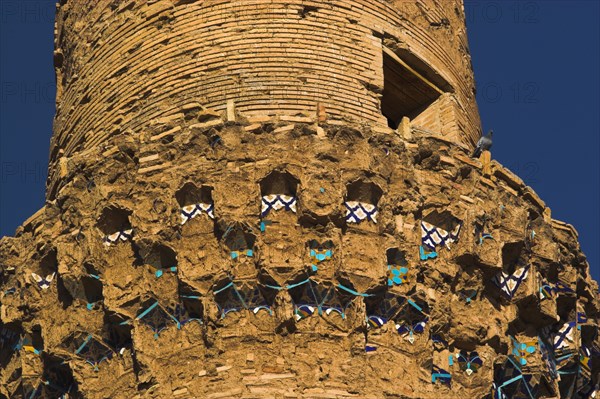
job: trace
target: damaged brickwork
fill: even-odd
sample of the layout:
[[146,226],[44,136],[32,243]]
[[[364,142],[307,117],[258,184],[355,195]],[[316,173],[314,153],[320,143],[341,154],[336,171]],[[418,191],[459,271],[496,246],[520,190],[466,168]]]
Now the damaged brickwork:
[[[10,398],[589,398],[599,382],[598,289],[572,226],[552,219],[550,209],[524,182],[485,153],[478,160],[469,157],[480,126],[474,100],[463,92],[473,89],[460,1],[141,1],[97,3],[63,0],[57,14],[57,74],[61,82],[46,204],[11,236],[1,239],[0,394]],[[379,109],[384,98],[382,60],[369,62],[365,69],[375,76],[355,109],[333,88],[322,86],[328,74],[311,71],[297,94],[285,83],[295,62],[294,50],[259,61],[259,50],[282,32],[289,34],[287,50],[301,49],[318,51],[303,40],[319,41],[318,49],[336,49],[338,38],[379,43],[378,54],[400,63],[392,68],[394,78],[407,79],[407,73],[419,73],[422,82],[442,82],[415,71],[422,65],[398,48],[409,49],[431,63],[454,89],[430,103],[433,91],[420,88],[429,108],[410,119],[404,115],[396,128]],[[256,97],[242,80],[235,85],[215,83],[230,79],[234,64],[253,76],[291,89],[279,97]],[[176,55],[193,44],[214,52],[214,66],[205,56],[190,56],[190,71],[176,75],[161,57],[184,69],[184,61]],[[361,82],[356,64],[331,73],[347,81],[344,91]],[[446,98],[455,111],[444,116],[450,124],[470,126],[452,131],[439,124]],[[302,38],[302,23],[333,36]],[[367,58],[370,48],[360,41],[350,47]],[[239,48],[230,52],[217,42],[230,37]],[[352,25],[357,38],[343,33],[343,26]],[[319,85],[328,98],[309,93]],[[248,65],[237,64],[231,56],[237,53]],[[187,42],[164,47],[191,34]],[[239,21],[256,19],[252,28]],[[136,76],[135,68],[146,68],[143,76]]]
[[[381,94],[389,102],[407,101],[407,111],[416,125],[470,145],[478,141],[479,124],[461,1],[398,1],[366,0],[346,1],[268,0],[142,1],[130,0],[85,2],[68,0],[57,9],[55,65],[58,89],[54,136],[52,140],[48,197],[52,200],[56,192],[60,159],[101,144],[109,137],[123,133],[146,131],[165,121],[184,117],[185,105],[194,102],[221,112],[228,100],[235,100],[239,110],[247,115],[294,115],[313,108],[316,102],[324,103],[331,118],[341,121],[367,122],[387,126],[380,110]],[[394,55],[424,79],[407,78],[415,86],[407,93],[396,96],[390,83],[384,91],[384,80],[394,78],[396,73]]]

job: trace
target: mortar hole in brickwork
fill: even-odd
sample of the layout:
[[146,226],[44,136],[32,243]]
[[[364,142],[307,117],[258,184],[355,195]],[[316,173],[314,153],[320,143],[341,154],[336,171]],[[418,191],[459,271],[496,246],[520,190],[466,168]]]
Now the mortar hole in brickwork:
[[111,206],[103,209],[102,213],[97,222],[97,227],[101,230],[104,235],[104,240],[106,244],[115,244],[121,241],[127,241],[131,239],[132,233],[132,229],[130,221],[131,211],[122,208]]
[[280,210],[290,211],[296,214],[297,196],[297,191],[299,180],[288,172],[284,171],[273,171],[260,181],[261,199],[261,217],[267,216],[270,212]]
[[87,94],[80,100],[79,105],[84,105],[90,102],[91,100],[91,96],[90,98],[89,94]]
[[189,220],[203,214],[208,216],[210,219],[214,219],[214,208],[212,194],[213,187],[207,186],[198,187],[193,182],[186,182],[175,194],[176,199],[181,209],[180,211],[181,217],[181,224],[185,224]]
[[304,6],[298,11],[300,18],[304,19],[308,16],[312,16],[312,14],[317,12],[319,9],[318,7],[314,6]]
[[[137,386],[138,393],[139,392],[145,392],[149,390],[157,385],[156,379],[152,376],[148,381],[144,382],[140,382]],[[141,369],[140,372],[136,372],[136,374],[141,374]],[[134,367],[137,362],[138,361],[134,362]]]
[[387,118],[389,128],[396,129],[404,116],[413,119],[428,107],[442,94],[451,90],[450,85],[442,78],[427,64],[408,51],[400,49],[396,51],[383,47],[383,64],[384,86],[381,101],[381,112]]

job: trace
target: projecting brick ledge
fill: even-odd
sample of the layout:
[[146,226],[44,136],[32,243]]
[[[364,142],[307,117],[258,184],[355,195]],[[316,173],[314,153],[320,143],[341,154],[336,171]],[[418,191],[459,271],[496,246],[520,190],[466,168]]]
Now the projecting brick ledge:
[[[18,237],[0,240],[3,265],[2,328],[44,338],[41,355],[22,349],[8,364],[9,369],[27,368],[34,375],[67,359],[64,376],[73,375],[82,393],[103,392],[103,396],[148,397],[265,397],[332,398],[401,396],[411,398],[483,397],[490,391],[496,370],[504,369],[513,340],[537,340],[538,331],[558,331],[575,311],[588,317],[581,327],[586,345],[598,345],[586,331],[596,328],[599,307],[594,283],[572,227],[549,218],[536,196],[496,162],[493,173],[485,178],[479,161],[469,158],[467,149],[440,137],[413,132],[411,143],[394,132],[378,132],[369,127],[322,124],[319,136],[312,121],[290,123],[276,118],[258,117],[251,123],[239,114],[235,123],[222,121],[221,115],[197,110],[212,123],[196,128],[197,117],[186,125],[166,125],[146,136],[122,134],[94,151],[69,157],[67,173],[56,197],[18,230]],[[70,340],[119,332],[127,338],[96,371],[70,345]],[[385,292],[415,310],[423,325],[412,332],[375,318],[372,301]],[[316,287],[332,287],[342,306],[311,313],[298,307],[307,275]],[[259,281],[266,303],[252,310],[228,302],[238,297],[219,297],[232,277],[247,301]],[[450,354],[457,356],[463,351],[476,352],[483,363],[472,376],[448,362]],[[538,349],[527,360],[537,368],[530,372],[558,390],[558,382],[544,373]],[[451,374],[452,388],[420,376],[436,375],[426,366],[432,362]],[[423,244],[430,236],[446,237],[434,251]],[[50,280],[45,289],[32,280],[32,272]],[[188,317],[175,312],[175,303],[184,303]],[[441,335],[446,344],[437,349],[434,337]],[[549,287],[550,297],[540,296],[541,287]],[[411,381],[410,386],[395,384],[397,378]],[[519,285],[508,285],[508,279],[520,279]],[[224,314],[226,306],[239,307]],[[3,379],[3,387],[15,384]],[[158,140],[150,139],[170,131]]]

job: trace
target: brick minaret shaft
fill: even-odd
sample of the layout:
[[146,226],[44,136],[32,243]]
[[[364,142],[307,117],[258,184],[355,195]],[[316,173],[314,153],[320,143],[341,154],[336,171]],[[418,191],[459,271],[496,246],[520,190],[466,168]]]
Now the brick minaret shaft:
[[215,398],[588,398],[599,382],[598,291],[572,226],[553,219],[549,208],[523,181],[484,152],[479,160],[469,156],[481,133],[461,0],[390,1],[386,0],[220,0],[98,1],[64,0],[57,6],[56,35],[57,110],[52,141],[46,203],[11,236],[0,239],[0,397],[21,398]]
[[104,145],[111,137],[126,134],[139,137],[158,126],[174,124],[184,127],[182,113],[191,103],[223,112],[228,101],[234,100],[238,110],[247,117],[267,115],[271,117],[313,115],[319,103],[325,106],[330,122],[361,125],[384,129],[390,124],[396,128],[404,115],[412,120],[412,126],[428,130],[453,141],[471,146],[478,140],[480,132],[462,1],[383,1],[377,0],[337,1],[209,1],[179,2],[167,0],[150,3],[133,1],[116,3],[109,1],[86,2],[68,1],[57,10],[55,62],[58,89],[54,136],[52,141],[48,198],[52,200],[62,185],[58,165],[76,155]]

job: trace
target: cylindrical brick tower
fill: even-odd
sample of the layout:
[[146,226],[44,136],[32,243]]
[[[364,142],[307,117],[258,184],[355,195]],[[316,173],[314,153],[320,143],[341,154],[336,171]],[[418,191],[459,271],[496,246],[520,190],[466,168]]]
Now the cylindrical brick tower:
[[45,206],[20,227],[15,236],[1,239],[0,395],[12,398],[539,398],[590,398],[599,383],[598,290],[571,225],[552,219],[550,209],[522,180],[484,153],[477,159],[470,156],[481,132],[461,0],[456,0],[63,0],[57,7],[55,61],[58,91]]
[[57,170],[60,159],[103,145],[112,137],[124,134],[140,135],[166,120],[185,126],[179,118],[183,108],[192,103],[223,112],[228,101],[234,100],[238,110],[246,116],[293,116],[314,114],[318,103],[325,107],[330,121],[384,128],[389,125],[396,128],[404,115],[413,120],[413,125],[436,133],[448,139],[471,146],[479,139],[480,131],[461,1],[419,1],[347,0],[317,1],[297,0],[179,1],[165,0],[154,2],[137,1],[117,2],[103,0],[95,2],[68,1],[58,8],[56,31],[57,110],[51,152],[51,163],[48,195],[51,200],[60,186]]

